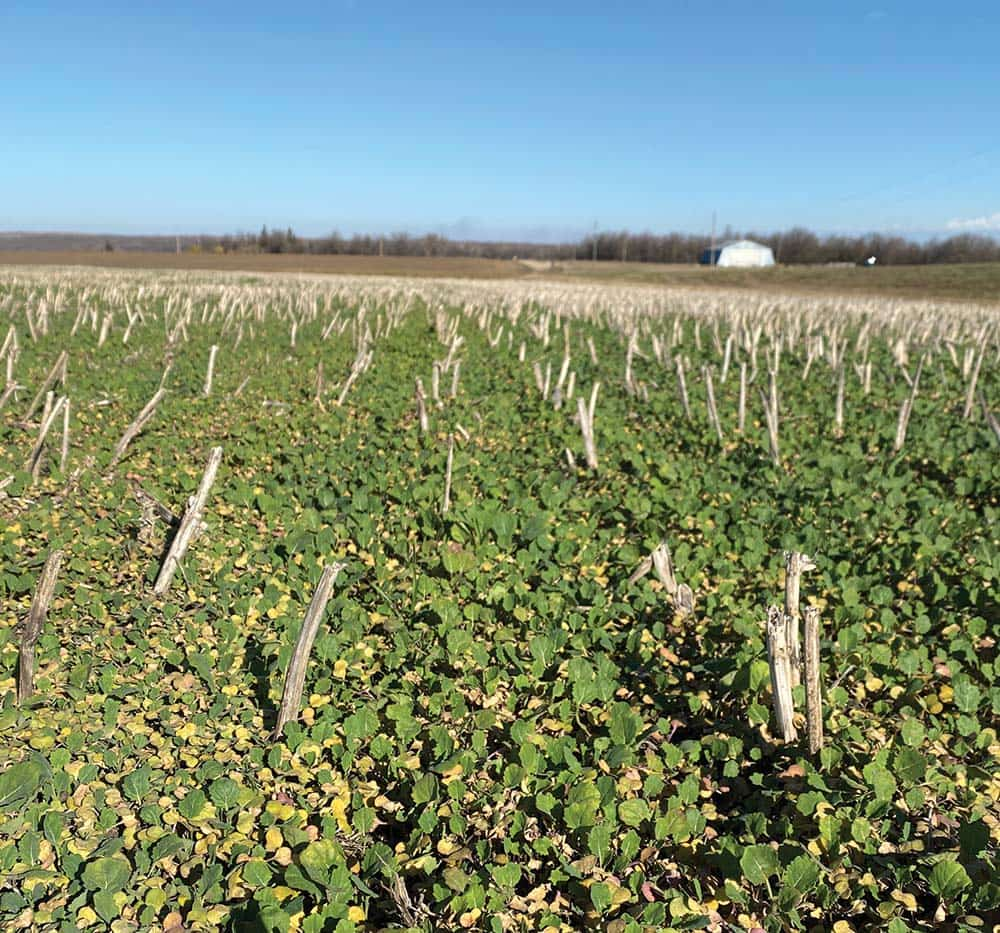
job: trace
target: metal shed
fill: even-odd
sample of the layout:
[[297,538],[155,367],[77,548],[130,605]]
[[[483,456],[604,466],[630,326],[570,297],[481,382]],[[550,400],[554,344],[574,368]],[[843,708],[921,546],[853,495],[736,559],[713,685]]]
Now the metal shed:
[[715,265],[722,267],[764,267],[776,265],[771,247],[749,240],[739,240],[725,243],[715,249],[714,254],[710,249],[704,251],[701,260],[702,264]]

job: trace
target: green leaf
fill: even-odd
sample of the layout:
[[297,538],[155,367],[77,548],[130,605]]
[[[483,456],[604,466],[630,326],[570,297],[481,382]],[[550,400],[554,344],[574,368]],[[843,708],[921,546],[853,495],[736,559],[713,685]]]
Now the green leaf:
[[588,846],[590,853],[596,857],[600,863],[604,863],[610,851],[610,845],[612,837],[611,829],[605,824],[601,824],[593,827],[588,836]]
[[300,863],[309,875],[316,881],[322,884],[328,884],[332,870],[342,864],[344,859],[343,851],[333,839],[323,838],[308,844],[300,856]]
[[45,816],[42,823],[44,836],[48,841],[54,845],[58,844],[60,838],[65,824],[64,818],[62,813],[57,811],[49,811]]
[[863,774],[867,783],[871,786],[875,794],[876,800],[883,802],[892,801],[897,789],[896,779],[886,770],[884,766],[875,762],[873,762],[863,768]]
[[873,830],[870,822],[866,818],[858,817],[852,821],[851,828],[851,836],[854,841],[863,845],[867,840],[871,838]]
[[442,564],[449,574],[466,573],[474,569],[478,563],[475,554],[460,548],[455,548],[446,545],[442,558]]
[[27,759],[10,767],[0,775],[0,810],[11,811],[20,809],[33,799],[44,781],[45,772],[40,762],[35,759]]
[[739,862],[744,875],[751,884],[762,884],[770,877],[777,874],[779,870],[779,864],[777,854],[773,848],[767,845],[752,845],[744,848]]
[[259,918],[262,925],[268,933],[289,933],[291,926],[291,917],[279,906],[273,905],[269,905],[259,910]]
[[957,862],[948,860],[942,860],[933,866],[928,879],[931,891],[943,900],[953,900],[967,887],[972,884],[971,879],[962,865]]
[[958,676],[953,681],[953,697],[955,705],[959,710],[965,713],[974,713],[978,708],[982,699],[982,691],[965,676]]
[[214,804],[222,810],[227,810],[233,807],[238,803],[240,791],[240,784],[227,777],[221,777],[212,782],[209,788],[209,793]]
[[122,787],[125,794],[131,800],[136,802],[141,801],[150,788],[150,769],[144,766],[131,772],[122,779]]
[[918,783],[923,779],[926,772],[926,759],[921,752],[913,748],[904,748],[899,751],[895,758],[894,770],[896,775],[904,785]]
[[635,714],[627,703],[619,702],[612,707],[610,718],[609,729],[611,740],[617,745],[631,747],[638,735],[643,721]]
[[923,743],[925,732],[923,725],[917,719],[909,718],[904,720],[900,729],[901,736],[905,744],[912,747],[917,747]]
[[535,806],[541,812],[550,815],[558,802],[557,797],[545,791],[538,793],[535,797]]
[[363,707],[355,713],[345,719],[343,724],[345,735],[348,740],[361,741],[375,734],[379,726],[379,719],[368,707]]
[[446,885],[452,890],[458,893],[462,893],[469,885],[470,878],[464,871],[457,867],[451,867],[444,869],[442,875]]
[[574,829],[595,825],[597,810],[600,803],[600,792],[593,781],[587,781],[580,784],[574,785],[567,794],[567,804],[564,810],[564,818],[569,828]]
[[515,863],[509,863],[492,869],[492,875],[497,884],[504,888],[514,888],[520,880],[522,875],[522,871],[519,865]]
[[184,849],[188,847],[190,843],[180,838],[175,833],[168,833],[157,841],[153,846],[151,854],[152,860],[155,862],[174,855]]
[[88,890],[113,893],[123,889],[131,876],[131,867],[125,858],[98,858],[85,864],[82,876],[83,881]]
[[625,825],[634,827],[638,826],[650,816],[650,809],[646,801],[640,798],[635,798],[621,802],[618,807],[618,814],[619,818]]
[[807,855],[799,855],[785,869],[782,880],[785,885],[793,889],[801,895],[808,893],[814,886],[820,877],[820,868],[813,858]]
[[199,789],[195,788],[189,792],[178,804],[178,812],[188,820],[196,820],[202,812],[208,802],[204,793]]
[[546,667],[552,662],[555,652],[555,643],[552,638],[546,635],[541,635],[534,638],[529,645],[529,651],[534,659]]
[[94,891],[93,898],[93,903],[96,913],[109,924],[119,918],[120,912],[114,898],[114,892],[103,890]]
[[413,784],[412,797],[415,804],[424,804],[436,799],[438,792],[438,780],[437,776],[429,772],[424,774]]
[[590,895],[591,901],[595,909],[599,912],[603,912],[612,906],[612,893],[610,888],[606,883],[598,882],[590,886]]
[[264,887],[269,884],[272,876],[271,868],[261,859],[257,858],[246,862],[242,870],[243,879],[250,885],[254,887]]
[[303,875],[302,870],[295,864],[293,863],[286,867],[283,876],[283,883],[294,890],[301,891],[311,894],[319,900],[323,898],[323,890]]

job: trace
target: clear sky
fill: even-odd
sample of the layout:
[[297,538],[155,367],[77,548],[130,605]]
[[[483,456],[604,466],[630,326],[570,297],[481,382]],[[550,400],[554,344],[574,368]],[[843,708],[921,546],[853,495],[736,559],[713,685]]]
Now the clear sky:
[[600,229],[704,232],[717,210],[720,226],[768,231],[799,223],[822,231],[886,231],[922,235],[960,230],[1000,231],[1000,5],[995,1],[704,2],[574,3],[297,2],[0,0],[0,230],[72,230],[110,232],[226,232],[292,225],[299,234],[430,229],[453,236],[555,239]]

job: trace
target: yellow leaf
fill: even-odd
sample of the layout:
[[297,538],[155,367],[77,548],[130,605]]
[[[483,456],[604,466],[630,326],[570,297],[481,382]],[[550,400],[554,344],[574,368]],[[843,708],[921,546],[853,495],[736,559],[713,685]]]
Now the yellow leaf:
[[613,906],[619,906],[627,902],[631,899],[631,893],[628,888],[620,886],[613,889],[612,894],[612,902]]
[[266,806],[267,812],[275,816],[276,819],[284,821],[290,819],[295,813],[295,807],[289,804],[283,804],[276,801],[269,801]]
[[330,809],[337,821],[338,825],[343,831],[348,832],[352,829],[346,815],[348,801],[341,797],[338,797],[331,802]]
[[192,737],[197,732],[197,728],[194,723],[189,721],[177,729],[176,732],[177,736],[186,741]]
[[890,893],[891,898],[902,905],[906,909],[914,912],[917,908],[917,902],[914,895],[897,889]]

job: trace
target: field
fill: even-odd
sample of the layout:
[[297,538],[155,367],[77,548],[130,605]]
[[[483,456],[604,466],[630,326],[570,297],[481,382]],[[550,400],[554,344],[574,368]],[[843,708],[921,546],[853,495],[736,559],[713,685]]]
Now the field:
[[807,266],[779,266],[761,269],[713,268],[699,266],[604,262],[600,263],[555,263],[550,275],[620,284],[648,284],[670,286],[706,287],[787,293],[862,297],[876,295],[888,298],[937,299],[999,304],[1000,300],[1000,264],[990,263],[865,267]]
[[[0,269],[0,357],[7,379],[0,408],[0,927],[13,930],[528,931],[976,930],[1000,920],[1000,689],[997,685],[1000,558],[1000,311],[989,305],[568,281],[295,276],[21,266]],[[805,669],[780,644],[804,637]],[[310,652],[300,637],[306,616],[320,624]],[[296,698],[294,670],[304,658],[304,692]],[[204,476],[219,447],[218,473]]]
[[1000,263],[879,267],[780,266],[767,269],[713,269],[701,266],[627,262],[528,262],[438,257],[386,257],[339,255],[209,254],[138,252],[0,251],[0,267],[15,265],[69,266],[75,265],[138,270],[219,271],[258,273],[366,275],[476,279],[521,278],[535,280],[672,287],[734,289],[786,294],[902,298],[1000,304]]

